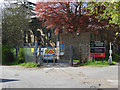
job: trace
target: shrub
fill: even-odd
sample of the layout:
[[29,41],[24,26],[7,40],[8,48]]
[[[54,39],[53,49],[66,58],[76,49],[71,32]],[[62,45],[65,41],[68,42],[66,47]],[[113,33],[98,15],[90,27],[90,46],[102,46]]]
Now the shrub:
[[113,53],[113,61],[118,61],[116,62],[120,61],[120,55],[115,53],[114,55]]
[[18,63],[22,63],[25,62],[25,52],[24,48],[19,48],[17,60],[20,62]]
[[12,48],[8,46],[3,45],[2,48],[2,64],[7,64],[13,62],[15,60],[12,52]]

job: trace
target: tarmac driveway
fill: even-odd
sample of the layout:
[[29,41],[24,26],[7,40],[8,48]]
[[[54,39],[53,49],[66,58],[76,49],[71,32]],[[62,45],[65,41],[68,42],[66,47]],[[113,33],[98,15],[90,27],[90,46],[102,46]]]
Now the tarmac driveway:
[[65,67],[55,67],[37,68],[27,68],[19,66],[0,66],[2,69],[2,74],[0,80],[1,81],[0,84],[4,88],[118,88],[118,65],[113,65],[115,66],[101,67],[69,67],[71,66]]

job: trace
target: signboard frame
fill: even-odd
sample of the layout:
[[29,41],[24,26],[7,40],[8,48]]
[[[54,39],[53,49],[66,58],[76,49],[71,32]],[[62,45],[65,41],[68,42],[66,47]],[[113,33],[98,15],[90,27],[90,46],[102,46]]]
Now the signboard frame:
[[105,42],[103,41],[90,41],[90,57],[105,57]]

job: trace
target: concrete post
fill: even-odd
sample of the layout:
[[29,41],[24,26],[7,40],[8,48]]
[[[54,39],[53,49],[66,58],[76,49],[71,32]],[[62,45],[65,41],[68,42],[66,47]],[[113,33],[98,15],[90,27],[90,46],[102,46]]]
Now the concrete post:
[[112,64],[112,52],[111,45],[111,41],[110,43],[110,48],[109,52],[110,54],[108,62],[109,60],[109,64]]
[[60,52],[60,48],[59,41],[57,41],[57,60],[61,59],[59,57]]
[[73,66],[73,48],[71,44],[70,46],[70,56],[71,66]]

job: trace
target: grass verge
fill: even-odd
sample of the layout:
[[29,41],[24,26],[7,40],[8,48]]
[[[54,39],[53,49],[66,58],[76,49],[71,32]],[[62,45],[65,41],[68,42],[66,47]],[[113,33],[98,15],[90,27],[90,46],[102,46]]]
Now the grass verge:
[[38,67],[40,65],[32,62],[28,62],[26,63],[17,64],[20,66],[24,66],[30,68]]
[[108,61],[93,61],[95,62],[90,62],[79,64],[79,66],[99,66],[100,67],[113,65],[117,64],[117,62],[113,61],[112,60],[112,64],[109,64]]
[[20,64],[18,60],[15,61],[10,63],[6,63],[5,65],[13,65],[22,66],[30,68],[38,67],[40,65],[33,62],[21,63]]

